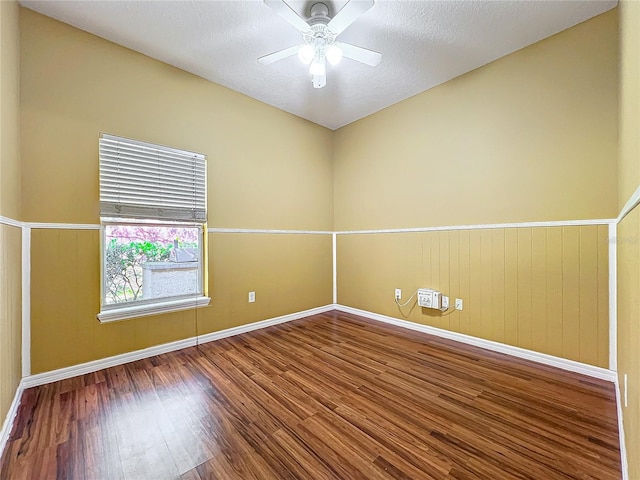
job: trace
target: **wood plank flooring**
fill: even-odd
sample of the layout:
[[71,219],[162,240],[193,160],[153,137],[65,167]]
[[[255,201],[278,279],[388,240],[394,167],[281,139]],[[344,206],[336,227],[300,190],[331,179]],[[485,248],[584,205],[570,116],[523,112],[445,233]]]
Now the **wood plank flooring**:
[[181,479],[190,480],[219,479],[461,479],[617,479],[621,478],[614,390],[612,384],[338,312],[332,312],[26,390],[0,469],[0,479]]

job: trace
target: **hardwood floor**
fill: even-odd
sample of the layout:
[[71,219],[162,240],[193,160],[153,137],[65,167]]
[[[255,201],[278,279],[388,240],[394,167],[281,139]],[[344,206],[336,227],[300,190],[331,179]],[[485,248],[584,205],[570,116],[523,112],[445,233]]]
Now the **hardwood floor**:
[[260,479],[587,479],[620,479],[620,472],[615,398],[612,384],[338,312],[332,312],[27,390],[1,463],[1,479]]

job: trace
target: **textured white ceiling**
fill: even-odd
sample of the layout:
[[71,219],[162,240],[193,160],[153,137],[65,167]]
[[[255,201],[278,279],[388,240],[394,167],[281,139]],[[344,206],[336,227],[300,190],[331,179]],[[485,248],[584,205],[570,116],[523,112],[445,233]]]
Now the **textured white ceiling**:
[[[295,56],[267,66],[260,66],[255,59],[271,52],[301,43],[301,35],[260,0],[202,1],[41,1],[21,0],[24,6],[222,85],[331,129],[336,129],[572,26],[615,7],[618,1],[579,0],[561,1],[539,0],[477,1],[397,1],[380,0],[341,35],[339,40],[381,52],[384,56],[380,65],[372,68],[345,58],[337,67],[328,66],[326,87],[319,89],[312,88],[307,68]],[[313,1],[290,1],[290,5],[305,18]],[[331,17],[345,4],[346,0],[329,1]]]

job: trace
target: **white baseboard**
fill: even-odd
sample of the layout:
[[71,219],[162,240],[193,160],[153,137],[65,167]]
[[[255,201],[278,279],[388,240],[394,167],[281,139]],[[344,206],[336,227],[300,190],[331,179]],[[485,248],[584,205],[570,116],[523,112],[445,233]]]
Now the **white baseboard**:
[[285,315],[253,323],[206,334],[143,349],[55,370],[28,376],[23,378],[24,389],[98,371],[107,368],[182,349],[200,344],[283,323],[335,309],[333,305],[325,306]]
[[344,312],[362,316],[374,320],[448,339],[524,359],[604,380],[612,382],[616,381],[616,372],[606,369],[558,357],[500,343],[442,329],[416,323],[342,305],[336,305],[336,309]]
[[94,372],[103,369],[127,363],[165,353],[196,345],[196,337],[185,339],[172,342],[139,350],[63,368],[24,377],[25,388],[29,388]]
[[0,458],[1,458],[9,438],[15,420],[25,387],[24,382],[21,380],[17,388],[12,402],[2,425],[2,429],[0,431]]
[[198,336],[198,343],[205,343],[256,330],[303,318],[309,316],[327,312],[335,309],[335,305],[331,304],[325,306],[285,315],[248,324],[202,335]]
[[621,393],[618,378],[616,374],[615,384],[615,388],[617,412],[619,442],[621,460],[622,480],[629,480],[628,462],[627,455],[625,437],[623,419],[622,406]]

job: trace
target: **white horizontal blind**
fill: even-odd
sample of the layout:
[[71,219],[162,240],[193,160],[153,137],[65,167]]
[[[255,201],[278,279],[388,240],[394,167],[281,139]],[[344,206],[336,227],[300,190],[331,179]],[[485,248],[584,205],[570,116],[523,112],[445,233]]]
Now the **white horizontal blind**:
[[206,222],[206,172],[205,157],[201,154],[193,153],[105,134],[101,134],[99,144],[100,166],[100,204],[101,216],[182,221]]

